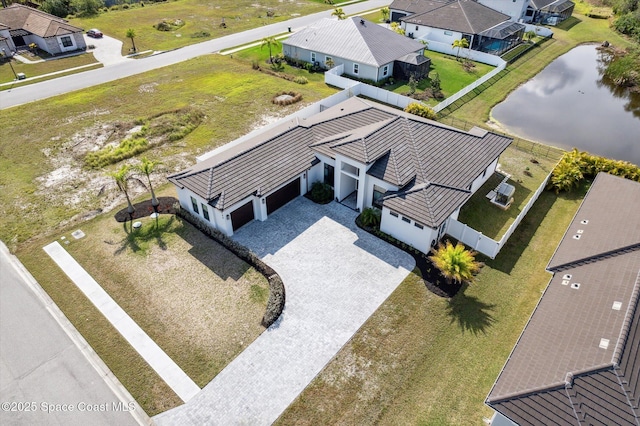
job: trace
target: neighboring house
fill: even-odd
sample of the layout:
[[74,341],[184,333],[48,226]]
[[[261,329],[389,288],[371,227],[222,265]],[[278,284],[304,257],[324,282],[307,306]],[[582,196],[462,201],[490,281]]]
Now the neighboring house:
[[52,55],[78,50],[86,50],[86,44],[84,40],[82,29],[71,25],[65,20],[30,7],[14,3],[7,7],[0,9],[0,43],[8,52],[16,52],[19,48],[34,43],[42,50]]
[[423,56],[425,46],[420,42],[406,38],[388,29],[359,17],[353,17],[343,20],[323,19],[297,32],[282,42],[284,56],[295,60],[308,62],[328,69],[327,61],[331,61],[336,65],[344,64],[344,73],[358,78],[379,81],[393,76],[396,62],[400,67],[404,60],[408,65],[401,70],[412,68],[417,77],[427,77],[430,67],[430,60]]
[[548,25],[556,25],[568,18],[572,15],[575,5],[571,0],[530,0],[530,4],[527,8],[526,13],[527,17],[532,16],[532,22],[537,22]]
[[448,0],[438,1],[394,0],[390,6],[392,21],[399,21],[409,37],[429,41],[445,43],[451,45],[456,40],[463,38],[468,40],[470,49],[492,54],[499,55],[521,43],[525,29],[524,25],[512,21],[510,16],[499,12],[472,0]]
[[511,142],[509,138],[474,128],[472,132],[465,132],[360,98],[352,98],[304,120],[290,120],[251,139],[221,152],[187,169],[168,178],[176,187],[181,205],[228,235],[254,219],[262,221],[286,203],[310,190],[314,182],[325,182],[334,188],[335,199],[358,211],[374,205],[382,211],[381,230],[424,252],[428,251],[444,234],[450,218],[456,219],[461,207],[495,170],[499,157]]
[[497,412],[493,426],[517,424],[522,425],[640,425],[640,213],[640,183],[600,173],[596,178],[547,266],[553,276],[487,398],[487,404]]

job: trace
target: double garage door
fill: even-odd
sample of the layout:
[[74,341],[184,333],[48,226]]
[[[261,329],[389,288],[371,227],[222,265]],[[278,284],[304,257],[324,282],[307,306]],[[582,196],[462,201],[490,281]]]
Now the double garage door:
[[[295,198],[300,195],[300,178],[298,178],[266,197],[266,201],[267,215],[269,215]],[[254,213],[252,200],[245,204],[231,213],[232,226],[234,231],[254,219]]]

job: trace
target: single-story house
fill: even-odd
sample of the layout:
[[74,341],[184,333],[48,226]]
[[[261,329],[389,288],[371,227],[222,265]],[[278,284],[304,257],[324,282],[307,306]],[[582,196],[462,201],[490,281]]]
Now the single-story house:
[[498,158],[511,142],[510,138],[475,128],[466,132],[364,99],[352,98],[305,119],[292,119],[239,144],[230,147],[185,170],[167,177],[176,187],[181,206],[228,235],[252,220],[266,221],[270,214],[293,199],[308,192],[314,182],[324,182],[334,188],[335,200],[359,211],[371,206],[381,209],[381,230],[427,253],[444,234],[450,218],[457,219],[460,209],[471,196],[493,173],[498,163]]
[[0,43],[7,50],[7,54],[16,52],[19,48],[34,43],[42,50],[52,55],[78,50],[87,49],[82,29],[69,24],[66,20],[24,5],[14,3],[7,7],[0,9]]
[[344,73],[361,79],[379,81],[393,76],[396,62],[400,63],[409,55],[407,68],[413,67],[413,72],[420,76],[427,76],[430,68],[430,59],[423,57],[425,46],[421,43],[402,36],[388,29],[359,17],[353,17],[343,20],[323,19],[295,33],[287,39],[282,41],[283,53],[286,58],[308,62],[328,69],[327,61],[336,65],[344,65]]
[[450,45],[456,40],[464,38],[468,40],[470,49],[492,54],[499,55],[521,43],[525,28],[523,24],[511,21],[511,17],[488,7],[473,0],[429,0],[425,1],[405,0],[394,0],[390,6],[392,20],[399,21],[409,37],[431,41],[445,43]]
[[522,425],[640,425],[640,213],[640,183],[601,173],[597,176],[549,262],[547,268],[553,275],[487,398],[486,403],[496,411],[492,426]]

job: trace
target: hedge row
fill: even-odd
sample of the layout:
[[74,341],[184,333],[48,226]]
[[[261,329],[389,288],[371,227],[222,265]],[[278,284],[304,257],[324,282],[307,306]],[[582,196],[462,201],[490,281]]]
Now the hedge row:
[[271,326],[280,316],[284,308],[285,302],[285,289],[282,280],[275,270],[265,263],[254,253],[246,247],[240,244],[218,230],[207,225],[204,221],[176,203],[175,208],[176,215],[180,217],[191,224],[207,236],[217,242],[253,267],[265,277],[269,283],[270,293],[267,303],[266,311],[260,324],[266,328]]

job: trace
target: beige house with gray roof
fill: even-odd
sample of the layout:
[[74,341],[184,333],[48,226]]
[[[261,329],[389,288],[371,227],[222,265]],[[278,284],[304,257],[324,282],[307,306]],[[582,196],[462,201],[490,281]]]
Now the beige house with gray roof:
[[479,129],[466,132],[359,98],[352,98],[304,120],[292,119],[240,144],[219,152],[194,166],[168,178],[176,187],[181,205],[227,235],[253,220],[265,221],[276,210],[295,198],[308,192],[314,182],[324,182],[334,188],[335,200],[357,211],[374,206],[382,211],[381,230],[426,253],[444,235],[449,220],[457,218],[460,208],[491,175],[497,166],[498,158],[511,142],[509,138]]
[[42,50],[52,55],[87,49],[82,29],[69,24],[66,20],[30,7],[14,3],[7,7],[0,9],[0,44],[5,49],[7,54],[15,53],[19,48],[27,46],[33,42]]

